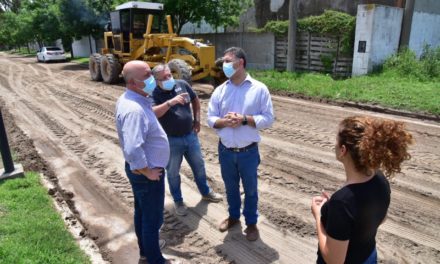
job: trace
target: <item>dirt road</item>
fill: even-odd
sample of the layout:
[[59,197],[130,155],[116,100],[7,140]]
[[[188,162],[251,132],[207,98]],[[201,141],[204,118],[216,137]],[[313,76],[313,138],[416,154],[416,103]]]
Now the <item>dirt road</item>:
[[[332,193],[342,185],[344,177],[342,165],[335,160],[333,150],[337,123],[344,117],[356,114],[376,115],[405,121],[417,142],[411,149],[412,159],[404,164],[402,173],[396,176],[392,184],[392,200],[387,221],[381,227],[377,237],[379,258],[382,263],[438,263],[440,255],[440,124],[436,123],[314,103],[277,96],[273,96],[276,118],[275,126],[262,132],[263,139],[260,145],[262,163],[259,169],[260,215],[261,240],[253,243],[247,242],[238,227],[227,233],[219,233],[216,228],[220,220],[227,216],[226,202],[211,205],[201,201],[187,164],[183,168],[183,194],[191,212],[185,217],[177,217],[173,213],[170,195],[166,199],[165,223],[161,234],[169,241],[165,254],[179,257],[189,263],[313,263],[316,257],[317,242],[315,235],[313,218],[310,213],[310,199],[324,189]],[[4,103],[3,108],[10,112],[16,125],[32,140],[40,156],[48,163],[65,195],[74,205],[81,220],[88,228],[87,234],[95,239],[101,250],[107,258],[115,263],[136,263],[138,257],[132,223],[132,193],[123,169],[123,159],[119,146],[113,118],[115,101],[124,90],[122,85],[107,85],[90,81],[88,69],[73,63],[59,63],[41,64],[30,58],[0,54],[0,99]],[[200,137],[210,182],[214,189],[225,194],[219,168],[217,152],[217,137],[214,131],[206,126],[206,110],[212,88],[207,85],[195,85],[202,102],[202,129]]]

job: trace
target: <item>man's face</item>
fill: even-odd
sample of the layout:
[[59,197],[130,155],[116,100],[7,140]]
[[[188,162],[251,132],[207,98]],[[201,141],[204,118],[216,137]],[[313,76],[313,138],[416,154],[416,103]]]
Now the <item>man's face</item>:
[[156,80],[157,81],[162,85],[163,82],[168,80],[172,78],[173,77],[169,68],[165,68],[164,70],[158,73]]
[[233,62],[233,68],[236,69],[237,69],[240,61],[241,60],[237,58],[231,53],[226,53],[225,55],[224,53],[223,59],[222,57],[224,63],[228,63]]
[[145,66],[135,73],[133,77],[134,84],[138,89],[142,89],[146,86],[145,85],[144,81],[149,78],[152,74],[150,67],[146,64],[145,65]]

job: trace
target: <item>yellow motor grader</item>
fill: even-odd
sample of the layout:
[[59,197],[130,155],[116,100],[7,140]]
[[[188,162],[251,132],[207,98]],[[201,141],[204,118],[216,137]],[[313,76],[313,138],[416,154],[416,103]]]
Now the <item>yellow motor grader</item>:
[[108,83],[114,83],[118,81],[123,65],[132,60],[142,60],[148,63],[151,68],[160,63],[168,63],[175,78],[191,81],[195,81],[209,76],[213,77],[215,84],[225,79],[221,66],[221,61],[215,61],[215,47],[201,42],[201,40],[184,37],[179,37],[174,33],[170,16],[166,16],[168,32],[164,34],[162,30],[163,16],[163,4],[146,2],[128,2],[116,7],[116,11],[110,12],[110,22],[106,27],[104,35],[104,47],[101,53],[91,54],[89,62],[89,68],[92,80]]

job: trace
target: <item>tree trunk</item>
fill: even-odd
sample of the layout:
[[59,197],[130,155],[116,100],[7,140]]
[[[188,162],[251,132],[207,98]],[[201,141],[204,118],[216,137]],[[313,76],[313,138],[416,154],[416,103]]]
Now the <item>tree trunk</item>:
[[91,41],[91,36],[89,35],[88,37],[89,41],[90,55],[94,53],[93,52]]
[[288,40],[288,46],[286,70],[292,72],[295,70],[295,64],[296,46],[296,42],[297,20],[297,0],[290,0],[289,5],[289,19]]
[[73,41],[70,46],[71,46],[70,52],[71,54],[71,60],[74,59],[73,46]]

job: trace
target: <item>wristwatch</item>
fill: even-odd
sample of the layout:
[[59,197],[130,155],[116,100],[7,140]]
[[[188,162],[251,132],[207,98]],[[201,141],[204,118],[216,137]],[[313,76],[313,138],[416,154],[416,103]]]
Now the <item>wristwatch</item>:
[[248,123],[247,116],[245,115],[243,115],[243,118],[242,125],[247,125]]

